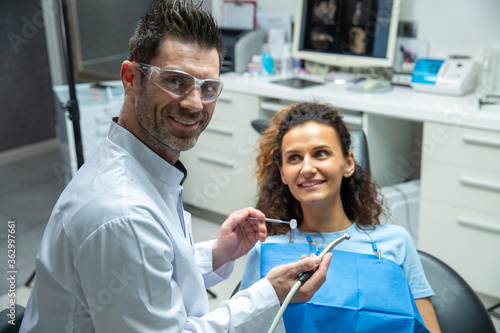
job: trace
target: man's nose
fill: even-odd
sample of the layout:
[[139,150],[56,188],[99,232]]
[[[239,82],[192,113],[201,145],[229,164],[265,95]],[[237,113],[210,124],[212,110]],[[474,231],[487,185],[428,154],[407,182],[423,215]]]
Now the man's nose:
[[203,108],[203,104],[201,98],[201,92],[199,87],[195,86],[194,85],[190,92],[185,95],[182,99],[180,103],[181,107],[190,111],[193,112],[201,111]]

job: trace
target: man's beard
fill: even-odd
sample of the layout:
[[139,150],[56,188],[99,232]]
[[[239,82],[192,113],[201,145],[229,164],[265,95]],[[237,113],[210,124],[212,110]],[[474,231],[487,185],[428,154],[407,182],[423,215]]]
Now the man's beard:
[[[168,117],[171,112],[164,110],[158,113],[158,112],[151,113],[152,105],[147,102],[148,98],[147,94],[143,90],[137,108],[137,120],[143,131],[145,138],[151,142],[155,141],[170,150],[176,152],[186,151],[194,147],[200,134],[204,130],[208,123],[207,118],[207,113],[204,111],[200,111],[204,118],[200,121],[200,127],[195,131],[186,131],[176,130],[176,133],[169,132],[167,124],[169,122]],[[188,117],[183,117],[183,119],[191,119]],[[181,114],[178,112],[174,114]]]

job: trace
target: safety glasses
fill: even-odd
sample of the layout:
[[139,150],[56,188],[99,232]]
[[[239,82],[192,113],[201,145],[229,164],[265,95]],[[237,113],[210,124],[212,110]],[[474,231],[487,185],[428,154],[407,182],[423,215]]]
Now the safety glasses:
[[212,102],[216,100],[220,94],[223,88],[223,82],[217,79],[199,79],[185,72],[179,70],[159,68],[159,67],[141,63],[134,63],[141,72],[160,88],[168,93],[179,97],[187,95],[196,87],[199,89],[202,102]]

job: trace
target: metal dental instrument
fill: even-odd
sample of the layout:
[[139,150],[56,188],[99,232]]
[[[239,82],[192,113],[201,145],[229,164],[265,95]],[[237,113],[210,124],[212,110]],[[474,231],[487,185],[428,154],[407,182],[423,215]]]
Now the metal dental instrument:
[[[271,326],[268,333],[273,333],[275,330],[286,308],[296,292],[304,282],[310,278],[314,272],[314,270],[310,270],[312,271],[305,272],[301,274],[296,282],[288,294],[282,305]],[[344,233],[343,235],[329,243],[321,252],[318,256],[321,260],[325,254],[333,250],[333,248],[343,241],[350,239],[350,234]]]
[[[297,227],[297,221],[296,219],[292,219],[289,221],[284,221],[276,219],[266,218],[264,218],[264,221],[274,223],[278,223],[289,224],[290,228],[292,229],[296,229]],[[255,217],[247,217],[247,219],[256,220],[261,220]]]

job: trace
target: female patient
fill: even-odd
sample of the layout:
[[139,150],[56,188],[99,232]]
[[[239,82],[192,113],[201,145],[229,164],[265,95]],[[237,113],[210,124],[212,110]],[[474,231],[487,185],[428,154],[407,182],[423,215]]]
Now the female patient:
[[310,103],[298,103],[282,110],[274,117],[270,126],[263,134],[257,164],[257,175],[259,186],[259,194],[257,206],[267,217],[284,220],[297,219],[299,227],[293,231],[285,224],[267,223],[269,238],[263,243],[258,243],[248,254],[241,287],[246,288],[261,278],[273,267],[284,262],[297,259],[302,254],[319,251],[331,241],[347,232],[352,238],[339,244],[333,251],[332,263],[328,272],[327,281],[308,303],[291,303],[283,315],[287,332],[384,332],[425,332],[422,321],[430,332],[441,332],[430,298],[434,294],[424,274],[417,252],[408,233],[401,227],[393,225],[380,225],[379,215],[383,212],[376,185],[371,181],[370,175],[355,163],[353,153],[349,150],[351,143],[350,134],[338,111],[328,104]]

